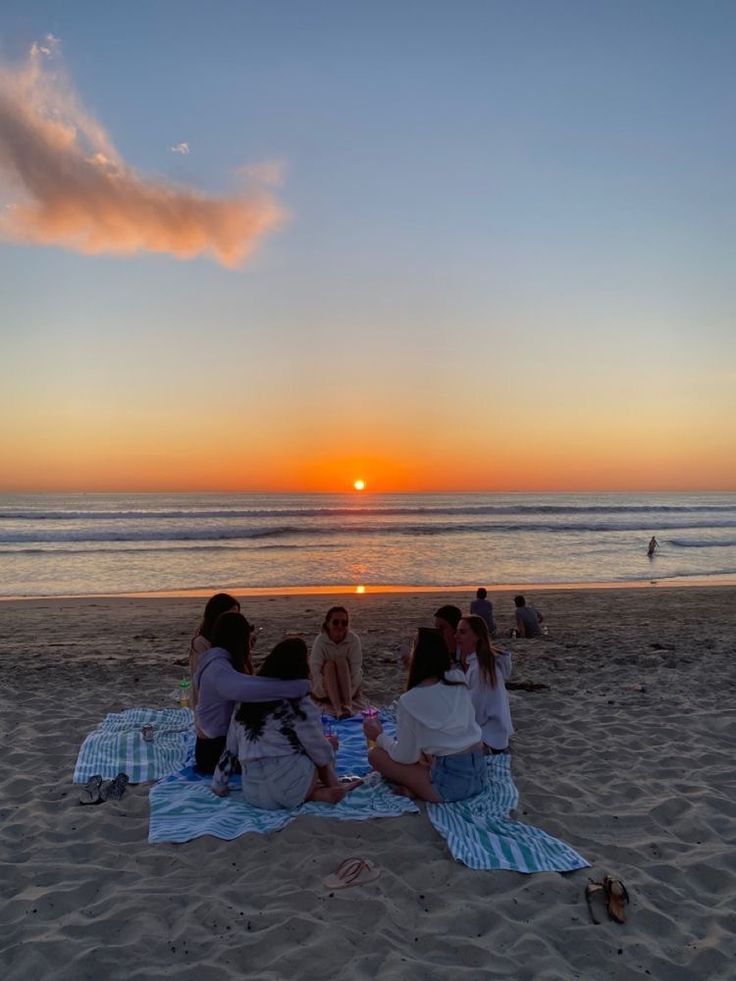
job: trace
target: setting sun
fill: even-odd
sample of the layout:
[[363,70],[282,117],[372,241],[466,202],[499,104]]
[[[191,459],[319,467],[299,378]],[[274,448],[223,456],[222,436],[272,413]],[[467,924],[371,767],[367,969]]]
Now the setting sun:
[[354,482],[353,486],[356,491],[361,491],[365,489],[365,482],[361,479],[359,479]]

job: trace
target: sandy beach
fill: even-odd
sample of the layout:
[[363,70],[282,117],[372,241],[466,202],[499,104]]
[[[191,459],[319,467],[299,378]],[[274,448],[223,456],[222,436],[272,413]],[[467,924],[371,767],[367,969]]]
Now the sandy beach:
[[[0,602],[3,758],[0,780],[2,887],[0,891],[0,976],[5,979],[193,978],[313,979],[503,977],[525,979],[733,978],[736,968],[736,707],[736,587],[640,589],[546,591],[528,596],[545,614],[550,634],[537,641],[509,640],[515,661],[512,683],[533,683],[510,693],[514,720],[513,771],[520,794],[519,818],[565,840],[589,860],[593,868],[563,875],[472,871],[454,861],[424,814],[368,823],[303,817],[273,836],[246,835],[230,843],[207,837],[182,845],[147,844],[149,785],[132,786],[121,801],[81,808],[70,776],[81,740],[108,712],[134,706],[169,707],[203,600],[190,598],[45,600]],[[471,594],[410,592],[345,597],[365,654],[366,694],[376,703],[390,702],[403,687],[396,651],[443,601],[468,606]],[[311,642],[332,596],[247,597],[243,612],[262,629],[257,650],[262,654],[287,631],[302,631]],[[591,924],[584,899],[585,883],[610,871],[624,880],[632,897],[627,924]],[[329,894],[322,878],[351,854],[367,857],[382,870],[376,883]],[[492,593],[500,627],[512,625],[511,593]]]

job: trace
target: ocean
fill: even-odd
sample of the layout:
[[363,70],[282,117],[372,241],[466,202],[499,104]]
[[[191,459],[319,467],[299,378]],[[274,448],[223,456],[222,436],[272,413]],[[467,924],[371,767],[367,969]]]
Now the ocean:
[[[736,494],[409,494],[350,494],[85,494],[0,496],[0,596],[67,596],[140,592],[323,586],[459,586],[650,581],[696,577],[710,578],[736,576]],[[654,534],[660,547],[650,560],[646,545]]]

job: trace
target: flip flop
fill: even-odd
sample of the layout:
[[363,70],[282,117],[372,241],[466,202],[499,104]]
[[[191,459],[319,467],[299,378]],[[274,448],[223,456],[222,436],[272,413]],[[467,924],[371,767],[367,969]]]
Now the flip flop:
[[100,793],[100,789],[102,782],[102,778],[99,774],[91,777],[80,793],[79,803],[82,805],[97,805],[103,802]]
[[327,889],[332,890],[368,883],[378,878],[380,874],[379,870],[370,862],[359,857],[353,857],[347,859],[337,868],[335,872],[324,879],[324,885]]
[[120,772],[111,780],[105,781],[100,788],[99,793],[102,802],[110,800],[120,800],[123,796],[129,780],[127,774]]
[[629,896],[625,886],[622,881],[611,876],[605,876],[602,884],[607,900],[607,909],[609,917],[615,921],[622,924],[625,923],[626,917],[625,908],[629,903]]
[[598,925],[602,922],[596,917],[593,904],[594,898],[598,897],[602,900],[606,894],[604,884],[590,879],[585,888],[585,897],[592,923]]

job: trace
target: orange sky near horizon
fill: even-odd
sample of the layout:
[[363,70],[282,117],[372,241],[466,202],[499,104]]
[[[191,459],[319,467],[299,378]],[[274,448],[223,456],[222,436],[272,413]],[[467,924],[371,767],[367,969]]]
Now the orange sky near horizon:
[[90,413],[85,417],[58,412],[55,418],[20,419],[11,433],[0,433],[0,455],[6,463],[0,482],[2,492],[193,492],[220,491],[349,492],[356,479],[366,480],[366,492],[512,491],[728,491],[736,488],[736,462],[728,428],[719,430],[693,425],[688,431],[659,417],[634,425],[610,421],[607,430],[592,410],[561,427],[553,420],[492,429],[481,427],[475,433],[451,417],[443,427],[436,418],[421,428],[414,419],[397,417],[394,426],[332,418],[313,428],[286,424],[283,419],[246,430],[188,410],[165,419],[139,418]]
[[584,5],[562,20],[551,5],[481,4],[386,8],[349,4],[303,16],[296,32],[279,6],[229,4],[215,24],[204,7],[189,19],[133,12],[121,19],[109,5],[17,5],[16,36],[42,39],[12,61],[0,51],[0,492],[351,492],[357,478],[372,492],[736,491],[736,353],[733,221],[732,33],[714,10]]

